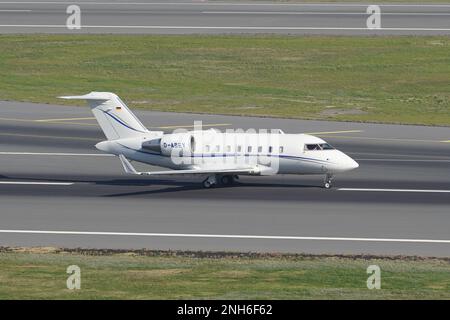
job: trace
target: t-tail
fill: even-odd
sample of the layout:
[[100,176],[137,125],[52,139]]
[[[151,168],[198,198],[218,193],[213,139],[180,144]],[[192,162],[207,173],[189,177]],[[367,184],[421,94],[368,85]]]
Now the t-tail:
[[107,92],[92,92],[88,94],[80,96],[64,96],[59,98],[68,99],[75,99],[86,100],[105,135],[108,140],[112,140],[136,137],[149,132],[139,120],[129,109],[125,104],[116,94]]

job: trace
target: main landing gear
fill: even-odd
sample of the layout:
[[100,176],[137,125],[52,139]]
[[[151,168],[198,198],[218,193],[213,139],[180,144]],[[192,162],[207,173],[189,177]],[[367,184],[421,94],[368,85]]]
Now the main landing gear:
[[229,186],[235,183],[239,178],[237,175],[211,175],[206,178],[202,183],[204,188],[210,188],[216,186]]
[[331,174],[326,174],[324,181],[324,188],[329,189],[330,189],[332,185],[332,181],[333,177]]

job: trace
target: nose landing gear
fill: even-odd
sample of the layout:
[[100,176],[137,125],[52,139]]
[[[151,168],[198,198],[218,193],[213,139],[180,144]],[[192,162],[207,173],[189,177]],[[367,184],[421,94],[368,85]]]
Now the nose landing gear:
[[332,185],[332,181],[333,177],[331,174],[326,174],[324,181],[324,188],[329,189],[330,189]]

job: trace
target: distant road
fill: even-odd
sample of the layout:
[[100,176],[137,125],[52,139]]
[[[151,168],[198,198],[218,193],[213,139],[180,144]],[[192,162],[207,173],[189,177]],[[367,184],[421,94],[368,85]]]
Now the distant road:
[[[429,35],[450,34],[450,4],[381,4],[381,30],[368,30],[366,21],[369,16],[366,12],[368,4],[337,3],[333,4],[303,4],[259,2],[228,2],[186,1],[142,1],[134,0],[104,1],[0,1],[0,33],[114,33],[185,34],[262,33],[295,34],[360,35],[386,34],[401,35]],[[66,29],[67,5],[76,4],[81,8],[82,30],[70,30]]]

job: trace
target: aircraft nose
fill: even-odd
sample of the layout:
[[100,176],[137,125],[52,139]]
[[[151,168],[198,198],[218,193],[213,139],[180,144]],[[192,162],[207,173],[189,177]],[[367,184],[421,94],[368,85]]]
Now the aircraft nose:
[[353,159],[341,151],[335,150],[334,153],[335,157],[333,158],[334,162],[333,164],[327,167],[328,171],[328,172],[335,173],[345,172],[348,171],[353,170],[359,167],[359,164]]
[[355,160],[351,159],[350,170],[351,170],[355,169],[359,167],[359,165]]
[[355,169],[359,167],[359,165],[355,160],[350,157],[346,156],[347,158],[345,162],[345,170],[351,170]]

